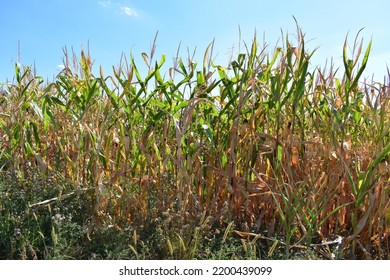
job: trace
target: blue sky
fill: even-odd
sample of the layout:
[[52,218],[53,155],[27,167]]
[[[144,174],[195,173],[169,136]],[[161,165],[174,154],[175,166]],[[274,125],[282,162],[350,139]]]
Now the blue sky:
[[18,42],[20,42],[20,58],[23,65],[36,65],[37,74],[52,80],[59,71],[59,65],[63,64],[63,47],[73,48],[78,56],[81,49],[89,49],[97,72],[101,64],[106,75],[112,74],[111,67],[118,65],[122,52],[129,56],[131,51],[137,62],[142,63],[141,52],[149,53],[154,38],[158,30],[156,61],[163,52],[167,57],[167,64],[170,66],[181,42],[181,56],[187,57],[187,48],[192,52],[197,47],[196,61],[200,61],[208,44],[215,38],[214,54],[217,63],[226,66],[233,45],[237,55],[239,40],[239,26],[244,41],[250,45],[256,29],[259,42],[263,44],[263,35],[271,53],[281,34],[281,30],[292,38],[297,33],[293,15],[305,34],[308,49],[313,50],[318,47],[312,62],[313,67],[317,65],[323,66],[326,60],[333,58],[337,66],[341,66],[342,48],[347,32],[351,45],[356,34],[362,28],[361,36],[364,40],[364,47],[373,38],[373,47],[365,75],[369,78],[374,74],[374,80],[382,83],[386,72],[386,65],[390,65],[390,24],[388,20],[390,0],[353,1],[313,0],[290,1],[272,0],[267,1],[199,0],[194,1],[164,0],[27,0],[2,0],[0,11],[0,82],[12,81],[14,74],[14,65],[18,60]]

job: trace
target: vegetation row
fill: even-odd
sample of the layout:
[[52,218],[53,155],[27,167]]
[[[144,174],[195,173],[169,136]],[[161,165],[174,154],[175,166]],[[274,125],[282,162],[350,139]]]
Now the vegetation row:
[[295,45],[288,37],[282,38],[281,46],[270,51],[267,46],[260,47],[256,38],[225,67],[214,64],[212,57],[213,43],[206,50],[201,64],[177,56],[173,66],[164,71],[166,56],[154,60],[155,44],[149,54],[142,53],[141,57],[146,68],[146,77],[142,76],[133,56],[123,56],[119,67],[113,67],[113,74],[106,76],[102,68],[95,73],[90,55],[82,50],[80,58],[65,51],[65,68],[48,84],[30,68],[16,64],[14,81],[3,85],[4,90],[0,98],[0,258],[16,259],[43,258],[123,258],[136,259],[177,258],[306,258],[316,256],[321,258],[388,259],[390,236],[390,169],[388,164],[390,149],[389,119],[390,75],[387,83],[365,82],[363,74],[369,57],[371,42],[364,48],[357,36],[351,48],[346,38],[343,50],[343,69],[313,67],[310,61],[315,52],[307,50],[302,32],[298,27]]

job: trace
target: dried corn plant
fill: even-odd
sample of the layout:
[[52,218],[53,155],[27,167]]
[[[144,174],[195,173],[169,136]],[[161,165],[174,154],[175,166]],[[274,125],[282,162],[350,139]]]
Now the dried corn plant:
[[344,73],[339,80],[332,64],[330,69],[311,69],[310,58],[316,53],[307,51],[303,32],[298,28],[295,45],[286,37],[273,52],[258,45],[257,38],[226,67],[214,65],[212,58],[213,43],[207,48],[201,68],[191,59],[177,58],[174,66],[164,73],[165,55],[155,62],[155,41],[150,53],[140,55],[148,72],[143,78],[133,56],[123,58],[119,67],[113,69],[113,75],[106,77],[102,70],[95,76],[91,56],[83,51],[80,58],[65,51],[65,67],[53,83],[46,84],[27,67],[15,66],[15,83],[8,86],[9,95],[1,95],[0,159],[3,169],[9,168],[28,173],[30,165],[37,165],[46,176],[59,176],[73,182],[76,190],[92,190],[94,194],[94,211],[91,215],[90,235],[97,227],[114,226],[120,231],[122,226],[147,224],[163,213],[176,210],[184,221],[195,220],[206,212],[215,224],[227,224],[234,221],[243,232],[267,232],[268,237],[276,235],[283,237],[287,255],[294,246],[311,246],[313,239],[329,240],[333,234],[342,236],[344,248],[356,257],[375,258],[388,258],[390,233],[389,173],[390,134],[389,111],[390,83],[360,83],[370,53],[371,41],[363,51],[363,43],[356,38],[349,59],[347,39],[344,46]]

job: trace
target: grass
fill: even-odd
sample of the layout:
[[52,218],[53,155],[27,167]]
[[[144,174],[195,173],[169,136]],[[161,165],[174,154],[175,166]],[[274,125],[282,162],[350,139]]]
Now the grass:
[[307,51],[302,31],[298,28],[294,45],[287,36],[282,38],[282,45],[271,51],[266,47],[260,48],[256,39],[226,67],[214,64],[212,58],[213,43],[206,49],[202,64],[178,57],[173,66],[164,73],[165,55],[155,61],[155,42],[149,55],[143,52],[141,56],[147,70],[146,78],[142,76],[133,56],[122,58],[120,66],[113,69],[113,75],[106,76],[101,67],[96,76],[90,54],[83,51],[78,59],[65,51],[65,67],[52,83],[46,83],[29,67],[15,65],[15,80],[4,85],[8,93],[0,95],[0,190],[0,258],[9,259],[319,259],[390,259],[389,226],[390,220],[389,177],[389,83],[361,82],[371,47],[371,41],[364,49],[358,33],[349,53],[348,37],[343,48],[344,70],[311,68],[310,60],[316,51]]

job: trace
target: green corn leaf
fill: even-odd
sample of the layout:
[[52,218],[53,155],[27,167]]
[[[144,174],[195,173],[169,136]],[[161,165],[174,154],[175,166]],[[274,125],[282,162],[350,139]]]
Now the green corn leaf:
[[366,67],[368,60],[371,49],[372,44],[372,40],[370,40],[369,44],[365,52],[362,63],[361,67],[360,67],[356,76],[352,83],[350,88],[353,89],[355,88],[360,78]]
[[213,133],[209,126],[206,124],[202,124],[201,126],[203,129],[208,139],[214,148],[215,148],[215,144],[213,139],[214,139]]

